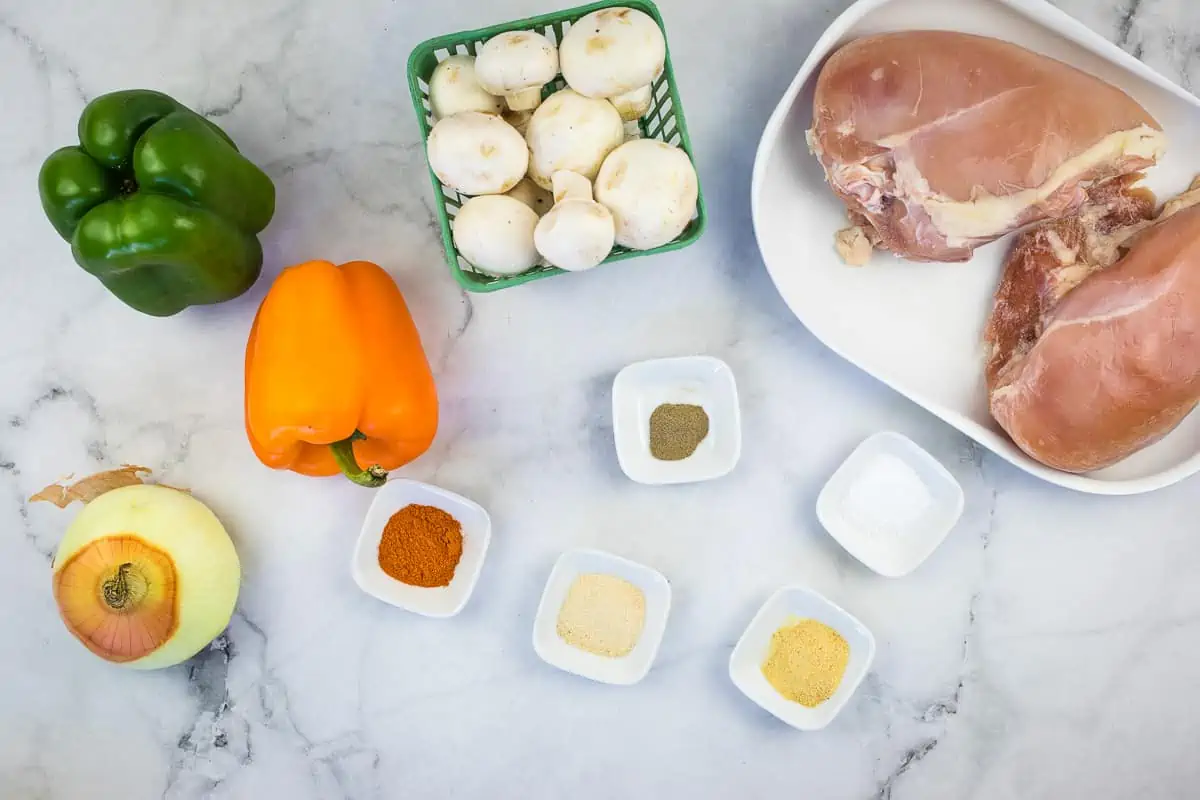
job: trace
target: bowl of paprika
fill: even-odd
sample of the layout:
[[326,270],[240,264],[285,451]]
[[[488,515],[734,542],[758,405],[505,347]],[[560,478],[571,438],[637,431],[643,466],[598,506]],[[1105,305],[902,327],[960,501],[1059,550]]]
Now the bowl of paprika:
[[379,489],[367,513],[352,559],[352,575],[362,590],[386,603],[429,617],[450,617],[460,612],[474,591],[489,545],[491,532],[490,517],[481,506],[461,496],[434,486],[407,479],[392,479]]

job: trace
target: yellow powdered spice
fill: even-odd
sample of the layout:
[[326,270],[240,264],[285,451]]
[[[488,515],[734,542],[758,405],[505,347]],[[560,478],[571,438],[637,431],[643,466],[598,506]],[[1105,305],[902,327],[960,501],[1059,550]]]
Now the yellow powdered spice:
[[628,581],[612,575],[591,573],[579,575],[571,586],[557,618],[556,632],[567,644],[594,654],[613,658],[627,656],[633,649],[641,635],[645,620],[645,597],[642,590]]
[[779,628],[772,636],[768,657],[761,667],[763,675],[775,690],[786,699],[811,708],[820,705],[832,696],[841,682],[849,660],[850,649],[847,641],[836,630],[814,619],[801,619],[793,623]]

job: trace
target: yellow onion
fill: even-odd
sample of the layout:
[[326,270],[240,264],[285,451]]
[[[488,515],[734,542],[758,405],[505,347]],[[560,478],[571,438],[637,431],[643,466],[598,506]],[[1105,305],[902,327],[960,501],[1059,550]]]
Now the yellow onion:
[[240,561],[223,525],[206,506],[186,492],[163,486],[136,484],[110,490],[90,500],[66,532],[53,562],[53,590],[60,614],[69,631],[96,655],[113,662],[141,670],[172,666],[194,655],[225,629],[231,617],[240,585]]

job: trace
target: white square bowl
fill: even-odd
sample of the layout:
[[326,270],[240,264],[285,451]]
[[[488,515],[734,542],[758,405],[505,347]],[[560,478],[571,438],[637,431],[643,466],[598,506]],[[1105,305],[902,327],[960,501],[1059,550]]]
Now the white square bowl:
[[[844,549],[876,573],[888,577],[900,577],[913,571],[941,544],[960,518],[964,507],[964,495],[960,485],[944,466],[910,439],[894,432],[883,432],[871,436],[859,445],[826,483],[817,500],[817,516],[822,525]],[[930,507],[905,530],[897,530],[894,535],[873,534],[858,527],[845,509],[855,483],[879,456],[894,456],[909,466],[926,486],[931,498]]]
[[[761,707],[784,722],[799,730],[819,730],[829,724],[847,703],[865,677],[874,658],[876,647],[873,635],[860,621],[818,593],[801,586],[791,586],[780,589],[761,607],[738,642],[730,658],[729,672],[731,680],[745,695]],[[761,665],[767,659],[773,634],[780,628],[797,620],[806,618],[819,621],[839,632],[846,640],[850,649],[849,661],[840,684],[829,699],[813,708],[786,699],[773,688],[762,673]]]
[[[600,682],[618,685],[632,685],[644,678],[654,662],[665,630],[671,603],[671,586],[662,574],[651,568],[606,552],[588,549],[579,549],[562,553],[548,578],[538,609],[533,630],[533,646],[540,658],[559,669]],[[574,581],[581,575],[593,573],[609,574],[623,579],[638,587],[645,595],[645,620],[641,635],[632,651],[624,657],[614,658],[593,654],[568,644],[557,634],[557,621],[560,610]]]
[[[461,496],[434,486],[406,479],[392,479],[378,490],[365,518],[352,559],[352,575],[362,590],[384,602],[429,617],[449,617],[458,614],[471,596],[483,565],[490,541],[491,523],[488,513],[479,505]],[[378,564],[378,549],[384,527],[393,514],[411,504],[434,506],[450,514],[462,525],[463,551],[451,582],[446,587],[421,587],[408,585],[387,575]]]
[[[722,361],[709,355],[650,360],[631,364],[619,372],[613,385],[613,424],[618,458],[621,468],[629,478],[640,483],[656,485],[705,481],[723,476],[733,469],[741,455],[741,421],[736,384],[732,370]],[[709,433],[690,457],[676,461],[658,460],[651,454],[649,444],[649,419],[655,409],[664,403],[701,405],[709,417]]]

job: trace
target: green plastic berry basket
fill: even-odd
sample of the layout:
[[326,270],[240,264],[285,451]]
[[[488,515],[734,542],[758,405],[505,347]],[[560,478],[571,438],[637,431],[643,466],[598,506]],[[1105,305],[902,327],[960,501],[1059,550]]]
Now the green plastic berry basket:
[[[652,17],[666,35],[666,30],[658,9],[651,0],[603,0],[587,5],[474,30],[440,36],[423,42],[414,48],[408,60],[407,73],[409,86],[423,142],[427,140],[433,124],[429,93],[429,80],[438,62],[453,54],[475,55],[478,47],[499,33],[516,30],[533,30],[544,35],[557,45],[570,25],[591,12],[608,7],[627,7],[642,11]],[[464,201],[464,196],[444,185],[430,168],[429,173],[434,191],[436,210],[447,261],[455,278],[462,287],[471,292],[491,292],[563,273],[559,268],[541,266],[512,277],[495,277],[478,271],[459,254],[453,243],[452,221]],[[674,75],[668,42],[663,74],[653,83],[651,109],[637,122],[642,136],[678,146],[696,163]],[[617,245],[603,263],[678,250],[698,241],[706,226],[706,210],[702,190],[698,194],[696,214],[676,240],[652,249],[637,252]],[[561,75],[543,89],[544,98],[566,85]]]

